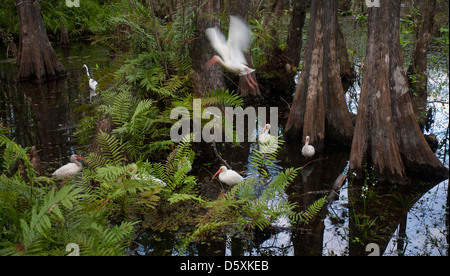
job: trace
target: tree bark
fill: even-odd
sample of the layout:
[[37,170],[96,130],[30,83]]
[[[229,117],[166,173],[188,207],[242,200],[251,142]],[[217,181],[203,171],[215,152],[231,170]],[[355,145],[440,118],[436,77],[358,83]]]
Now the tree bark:
[[297,0],[292,2],[292,12],[287,40],[287,47],[283,54],[291,61],[291,67],[298,67],[300,62],[300,54],[303,42],[302,38],[303,30],[304,25],[306,17],[306,10],[311,6],[311,0]]
[[428,48],[432,40],[434,29],[434,16],[436,12],[436,0],[422,1],[416,0],[421,16],[419,26],[415,36],[415,46],[411,63],[407,70],[408,80],[409,83],[413,106],[422,132],[424,128],[424,122],[426,117],[427,97],[428,96],[427,89],[428,76],[427,71],[427,60]]
[[372,168],[373,176],[380,181],[388,181],[394,183],[404,183],[407,178],[406,171],[413,171],[429,176],[448,177],[448,170],[441,164],[428,145],[417,123],[409,94],[409,89],[403,65],[403,60],[399,38],[400,0],[390,1],[381,0],[380,7],[369,8],[368,25],[368,38],[366,52],[366,60],[357,118],[350,158],[349,170],[356,173],[357,178],[364,178],[364,166]]
[[351,116],[346,104],[338,66],[336,45],[337,13],[337,1],[327,1],[321,0],[312,2],[309,32],[306,45],[304,63],[285,130],[285,139],[298,139],[302,137],[310,136],[312,145],[321,149],[324,143],[326,132],[328,137],[350,145],[353,131]]
[[66,47],[70,46],[70,42],[69,38],[68,31],[64,23],[62,23],[61,29],[60,38],[59,42],[61,46]]
[[216,65],[206,69],[205,65],[207,61],[215,55],[214,49],[211,46],[206,36],[205,31],[208,28],[220,25],[218,14],[220,13],[220,0],[216,0],[206,1],[198,0],[197,6],[199,7],[199,11],[196,17],[196,26],[198,39],[194,40],[190,45],[190,52],[192,60],[193,78],[193,90],[195,95],[202,98],[204,95],[212,90],[224,88],[225,84],[221,67]]
[[40,81],[46,79],[53,79],[66,74],[64,67],[58,58],[49,40],[45,30],[43,21],[38,2],[33,0],[16,0],[16,4],[19,16],[20,30],[19,56],[18,67],[18,80],[35,80]]
[[356,77],[356,74],[354,70],[354,66],[352,62],[350,62],[348,55],[347,48],[344,37],[343,33],[342,33],[340,25],[338,23],[337,30],[337,47],[339,64],[341,81],[342,83],[344,93],[352,86]]

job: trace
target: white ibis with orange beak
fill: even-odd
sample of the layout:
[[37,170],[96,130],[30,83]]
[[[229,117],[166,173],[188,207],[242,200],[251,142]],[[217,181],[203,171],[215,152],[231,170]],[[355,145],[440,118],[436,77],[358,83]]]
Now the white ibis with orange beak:
[[302,149],[302,155],[308,158],[312,157],[315,153],[315,148],[311,145],[309,145],[310,137],[308,136],[306,136],[305,143]]
[[255,71],[255,69],[249,68],[243,52],[244,51],[248,50],[250,42],[250,32],[248,26],[239,18],[234,16],[230,16],[230,25],[229,27],[228,42],[225,37],[217,27],[206,29],[205,33],[213,47],[219,55],[213,56],[206,64],[206,68],[210,67],[217,62],[218,62],[227,70],[231,72],[245,77],[250,87],[254,89],[257,84],[250,74]]
[[270,138],[269,132],[271,128],[271,126],[270,124],[266,124],[262,130],[260,132],[258,137],[258,141],[260,144],[264,144],[269,142]]
[[218,178],[219,178],[220,181],[226,184],[231,187],[241,182],[244,178],[235,171],[227,168],[226,166],[221,166],[219,170],[216,172],[212,178],[212,180],[214,179],[217,174],[219,174]]
[[95,91],[97,87],[98,82],[95,80],[90,76],[88,68],[86,64],[85,64],[81,67],[86,69],[87,76],[89,77],[89,85],[90,89],[92,89],[95,93]]
[[63,178],[67,178],[71,177],[82,170],[82,164],[77,160],[81,160],[86,161],[85,159],[75,154],[72,154],[70,158],[71,163],[65,165],[55,171],[52,175],[55,176]]

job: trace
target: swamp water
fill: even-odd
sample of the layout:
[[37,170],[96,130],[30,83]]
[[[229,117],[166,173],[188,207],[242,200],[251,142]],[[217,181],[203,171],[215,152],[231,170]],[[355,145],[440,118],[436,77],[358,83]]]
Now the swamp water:
[[[292,225],[288,219],[281,219],[273,223],[272,227],[263,231],[257,230],[238,235],[231,233],[190,246],[185,252],[178,252],[181,241],[177,232],[140,231],[129,249],[129,255],[343,255],[448,255],[448,180],[437,183],[418,182],[406,187],[378,187],[369,181],[364,185],[356,185],[346,180],[338,194],[332,194],[332,185],[341,174],[346,175],[350,148],[329,144],[314,156],[315,162],[305,166],[308,162],[301,154],[301,143],[286,143],[279,154],[276,165],[269,169],[273,177],[286,168],[306,166],[284,193],[279,195],[273,201],[288,200],[296,202],[302,211],[319,198],[328,195],[330,201],[308,225]],[[56,49],[69,75],[62,80],[41,85],[23,84],[14,82],[17,70],[16,64],[6,60],[0,61],[0,123],[10,128],[16,142],[24,146],[36,146],[49,176],[54,169],[67,162],[72,153],[84,152],[85,148],[78,148],[73,136],[77,123],[83,112],[82,107],[89,102],[89,90],[85,71],[81,66],[86,63],[92,71],[95,67],[104,68],[115,62],[109,58],[108,51],[99,47],[75,46],[68,52]],[[440,160],[448,167],[448,110],[448,73],[432,70],[430,81],[432,89],[440,89],[440,93],[430,98],[430,105],[434,110],[434,122],[429,132],[436,135],[441,144],[436,153]],[[198,176],[203,193],[217,195],[223,188],[216,182],[210,183],[211,175],[221,165],[213,154],[195,159],[193,169],[190,174]],[[236,171],[240,171],[246,177],[257,177],[250,174],[249,161],[256,143],[242,143],[241,147],[226,146],[221,155]],[[268,100],[267,106],[279,106],[279,123],[281,135],[288,112],[287,104],[279,99]],[[357,106],[352,102],[349,96],[349,106]],[[264,189],[264,184],[259,188]]]

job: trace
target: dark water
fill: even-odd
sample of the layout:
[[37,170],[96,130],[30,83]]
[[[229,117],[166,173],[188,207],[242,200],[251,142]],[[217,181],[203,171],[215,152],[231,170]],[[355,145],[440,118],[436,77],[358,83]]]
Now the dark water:
[[76,109],[89,101],[90,92],[86,72],[82,65],[87,63],[92,73],[98,64],[99,68],[107,67],[111,61],[108,55],[108,51],[99,47],[90,47],[82,45],[76,45],[68,49],[56,48],[59,57],[68,73],[66,78],[41,84],[16,82],[17,65],[10,60],[0,60],[0,123],[12,131],[16,142],[23,146],[36,146],[42,161],[48,164],[47,171],[52,171],[61,164],[69,162],[70,155],[78,151],[73,140],[73,135],[78,121],[84,113]]
[[[374,187],[370,184],[360,186],[346,180],[338,194],[331,193],[332,185],[341,174],[346,175],[350,149],[327,142],[326,147],[314,156],[315,162],[307,166],[283,194],[278,195],[273,201],[288,200],[297,202],[300,207],[305,209],[316,200],[326,195],[330,195],[330,202],[318,215],[317,219],[306,225],[291,225],[288,219],[280,219],[265,231],[255,231],[247,238],[237,237],[230,234],[203,244],[194,245],[182,254],[205,255],[367,255],[372,251],[371,246],[384,255],[448,255],[448,180],[438,183],[419,181],[408,187]],[[69,75],[64,79],[40,85],[14,82],[17,69],[15,64],[5,60],[0,61],[0,123],[10,128],[17,143],[26,146],[36,146],[49,173],[62,163],[67,163],[70,155],[85,150],[77,146],[73,137],[77,122],[84,112],[78,108],[89,102],[89,89],[85,71],[81,66],[86,63],[92,71],[96,66],[103,69],[115,61],[109,58],[108,51],[99,47],[90,47],[79,45],[71,48],[69,53],[58,49],[58,53]],[[439,141],[446,141],[435,154],[448,166],[448,74],[438,70],[431,73],[431,85],[443,87],[442,94],[430,98],[430,104],[435,110],[433,127],[429,132],[437,135]],[[150,231],[142,231],[130,251],[130,255],[176,255],[180,241],[176,232],[155,233]],[[244,143],[239,147],[227,146],[221,149],[222,156],[235,170],[243,172],[244,176],[252,177],[248,165],[255,143]],[[301,143],[290,142],[284,145],[275,164],[270,171],[273,177],[286,168],[304,166],[309,162],[301,154]],[[206,155],[196,160],[191,174],[197,175],[205,193],[218,194],[221,188],[219,184],[205,185],[220,165],[214,155]],[[279,124],[281,134],[288,111],[286,103],[278,100],[266,104],[270,106],[279,106]]]

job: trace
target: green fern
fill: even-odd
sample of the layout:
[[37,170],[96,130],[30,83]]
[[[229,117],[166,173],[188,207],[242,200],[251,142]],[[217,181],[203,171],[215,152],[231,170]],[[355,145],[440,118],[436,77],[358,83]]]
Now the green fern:
[[[117,140],[121,147],[121,150],[128,160],[132,161],[136,161],[149,158],[151,156],[155,156],[155,153],[167,151],[174,143],[169,139],[170,130],[166,125],[170,120],[162,114],[161,116],[159,109],[154,106],[154,101],[149,99],[139,100],[131,94],[130,90],[124,90],[117,94],[109,91],[102,96],[104,100],[104,104],[99,107],[99,111],[106,116],[111,116],[115,127],[110,134]],[[108,143],[113,141],[105,141],[104,146],[108,147]]]
[[252,153],[252,155],[250,158],[250,167],[253,172],[259,174],[263,177],[269,177],[270,175],[266,168],[274,167],[274,163],[277,158],[278,151],[282,146],[285,142],[279,137],[275,137],[271,136],[269,143],[263,144],[259,144],[259,149],[255,149]]
[[[36,172],[27,154],[27,149],[16,143],[4,135],[0,135],[0,156],[2,157],[2,161],[0,164],[0,169],[7,171],[11,170],[19,159],[23,161],[24,168],[28,178],[31,182],[32,185],[36,174]],[[16,172],[19,174],[21,172]]]
[[288,216],[294,221],[292,222],[302,222],[307,224],[310,221],[316,216],[326,203],[326,196],[323,197],[317,200],[312,204],[309,206],[307,210],[296,213],[294,212]]
[[85,226],[84,231],[87,234],[81,235],[76,235],[70,239],[79,246],[80,251],[80,255],[97,256],[115,256],[124,255],[124,248],[127,244],[130,237],[133,232],[135,225],[139,222],[124,222],[119,225],[109,227],[105,225],[94,223]]
[[5,249],[0,251],[0,255],[5,254],[9,255],[11,254],[30,255],[41,254],[43,244],[45,244],[45,240],[54,243],[56,242],[53,236],[52,227],[55,221],[60,222],[64,222],[65,218],[63,214],[62,208],[69,210],[73,209],[75,204],[80,201],[83,197],[81,190],[72,186],[64,186],[58,191],[52,189],[40,200],[36,201],[29,213],[24,213],[27,214],[20,219],[21,236],[17,237],[20,243],[12,244],[4,243]]
[[[124,153],[124,147],[116,137],[112,135],[102,132],[97,136],[97,140],[100,146],[103,158],[102,159],[106,159],[107,163],[115,165],[123,164],[125,160]],[[101,161],[99,165],[104,162],[105,161]]]
[[[183,248],[187,247],[186,242],[192,242],[203,235],[211,232],[216,231],[225,226],[231,227],[237,232],[247,229],[252,229],[256,228],[263,229],[271,226],[277,220],[281,218],[290,218],[292,222],[298,222],[308,223],[313,217],[317,215],[326,202],[326,197],[320,199],[310,206],[305,211],[297,212],[298,206],[288,200],[284,200],[282,196],[288,185],[292,183],[302,168],[289,168],[277,174],[261,194],[257,194],[255,188],[263,182],[258,182],[257,178],[248,177],[233,187],[225,194],[221,194],[216,200],[205,202],[202,205],[206,210],[205,214],[200,217],[200,221],[193,235],[189,238],[184,240]],[[278,137],[278,143],[273,152],[267,153],[263,153],[257,150],[250,160],[250,167],[253,168],[253,172],[259,174],[260,178],[268,174],[265,167],[274,164],[279,147],[284,142]]]

